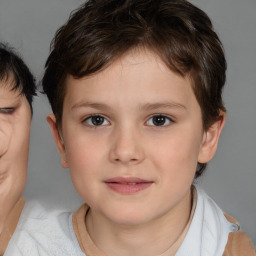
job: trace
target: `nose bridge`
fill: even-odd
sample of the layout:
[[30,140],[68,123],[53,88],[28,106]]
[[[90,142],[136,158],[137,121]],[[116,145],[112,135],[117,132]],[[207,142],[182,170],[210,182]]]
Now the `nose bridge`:
[[126,164],[134,164],[143,161],[144,157],[144,153],[143,146],[141,142],[141,135],[138,128],[130,123],[126,123],[115,127],[114,131],[114,134],[112,138],[112,146],[110,152],[110,157],[111,161],[118,162]]

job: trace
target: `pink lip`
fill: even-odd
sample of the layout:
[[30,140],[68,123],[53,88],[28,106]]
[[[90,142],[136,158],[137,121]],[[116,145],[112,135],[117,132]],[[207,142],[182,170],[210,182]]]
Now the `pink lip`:
[[123,194],[133,194],[143,190],[149,187],[153,184],[153,181],[146,180],[135,177],[116,177],[110,179],[104,180],[104,183],[112,190],[118,193]]

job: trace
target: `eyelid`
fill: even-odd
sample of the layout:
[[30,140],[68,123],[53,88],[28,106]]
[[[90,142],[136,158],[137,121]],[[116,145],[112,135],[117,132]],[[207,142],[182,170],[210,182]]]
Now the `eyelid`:
[[5,114],[12,114],[14,112],[15,108],[0,108],[0,113]]
[[[175,122],[174,118],[173,118],[166,114],[156,113],[158,114],[153,114],[148,117],[146,123],[151,119],[151,118],[160,116],[165,117],[168,121],[169,119],[170,123],[175,123]],[[168,125],[155,126],[157,125],[149,125],[149,126],[161,128],[169,126],[171,124],[166,124]]]
[[82,123],[86,123],[87,126],[95,128],[96,127],[107,126],[105,125],[98,125],[100,126],[88,124],[86,121],[91,118],[97,116],[99,116],[103,118],[108,122],[109,125],[110,123],[110,122],[108,118],[104,115],[103,114],[99,114],[95,113],[97,114],[90,114],[85,117],[82,119]]

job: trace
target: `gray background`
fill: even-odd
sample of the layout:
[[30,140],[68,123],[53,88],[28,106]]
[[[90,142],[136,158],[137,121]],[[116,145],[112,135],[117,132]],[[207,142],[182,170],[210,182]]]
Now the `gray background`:
[[[218,33],[225,47],[228,64],[227,82],[224,94],[224,100],[228,111],[227,119],[216,156],[210,164],[206,174],[199,182],[223,209],[239,220],[243,229],[248,233],[256,245],[256,112],[256,0],[192,0],[194,4],[201,8],[212,18],[214,26]],[[57,28],[65,22],[70,12],[81,4],[83,0],[0,0],[0,40],[11,43],[21,54],[39,81],[42,77],[44,63],[48,55],[50,42]],[[46,98],[42,95],[35,100],[34,109],[34,116],[32,126],[28,182],[24,195],[28,199],[38,199],[48,207],[55,207],[75,210],[82,201],[77,195],[70,180],[68,170],[59,167],[59,158],[47,124],[45,120],[46,115],[50,110]]]

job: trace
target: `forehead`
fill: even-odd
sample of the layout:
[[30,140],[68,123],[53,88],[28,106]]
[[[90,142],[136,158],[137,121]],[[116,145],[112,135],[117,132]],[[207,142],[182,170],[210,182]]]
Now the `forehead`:
[[8,99],[12,99],[17,98],[21,96],[21,93],[19,89],[14,89],[14,84],[12,80],[10,79],[9,78],[6,82],[5,80],[0,81],[0,97],[1,99],[5,98]]
[[120,110],[130,106],[129,109],[141,109],[142,105],[152,104],[165,103],[169,102],[174,105],[181,105],[189,109],[196,107],[200,110],[192,88],[189,76],[184,77],[170,70],[161,59],[159,56],[148,50],[137,50],[137,49],[127,53],[103,70],[84,78],[76,79],[69,75],[66,80],[66,94],[64,100],[64,107],[72,108],[75,106],[85,105],[88,103],[98,103],[108,105]]
[[28,109],[30,113],[31,112],[30,107],[26,107],[30,105],[29,104],[25,96],[21,93],[20,88],[16,89],[14,89],[14,85],[13,81],[9,79],[10,80],[5,81],[5,80],[0,81],[0,108],[4,108],[22,106],[26,106],[25,109]]

